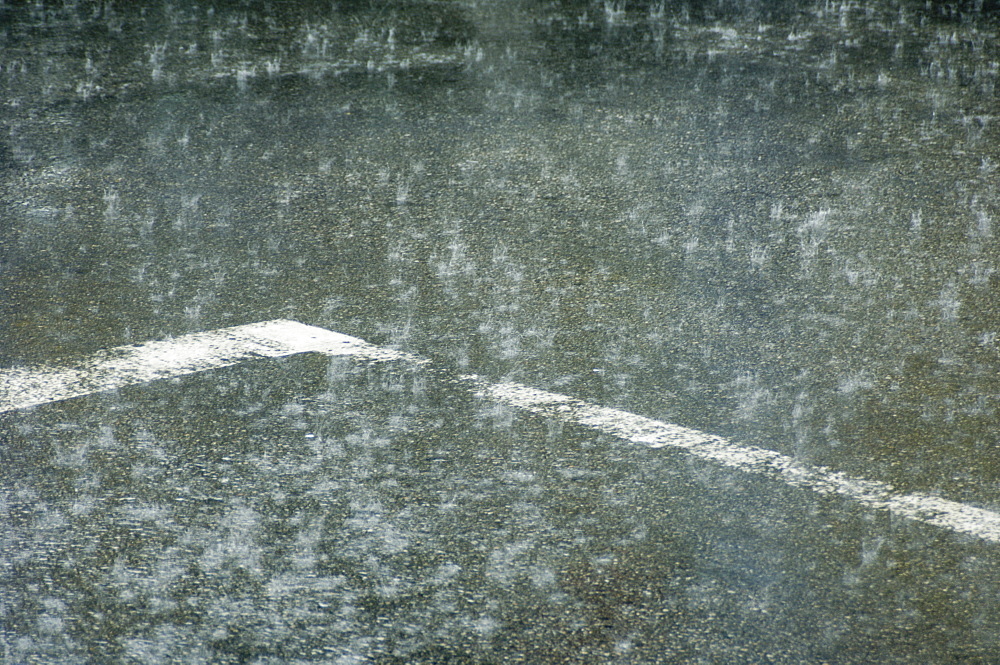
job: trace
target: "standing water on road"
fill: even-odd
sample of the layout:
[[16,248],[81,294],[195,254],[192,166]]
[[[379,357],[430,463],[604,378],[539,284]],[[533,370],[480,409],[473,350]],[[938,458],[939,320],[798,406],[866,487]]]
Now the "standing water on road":
[[512,381],[713,433],[840,472],[1000,511],[1000,298],[998,93],[1000,14],[993,2],[854,2],[462,1],[308,2],[8,2],[0,13],[0,367],[59,365],[105,348],[271,319],[293,319],[433,359],[435,371],[309,357],[267,361],[3,414],[0,430],[0,629],[8,662],[735,662],[995,662],[1000,655],[998,548],[689,460],[510,411],[454,389],[447,377],[472,372],[492,381]]

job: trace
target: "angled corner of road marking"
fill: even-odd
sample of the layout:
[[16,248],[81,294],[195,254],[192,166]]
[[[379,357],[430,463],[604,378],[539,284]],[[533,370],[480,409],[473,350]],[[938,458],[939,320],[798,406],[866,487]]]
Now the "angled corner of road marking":
[[110,348],[68,364],[31,366],[0,369],[0,413],[139,384],[234,365],[255,358],[276,358],[305,353],[319,353],[330,356],[357,356],[372,361],[404,360],[422,364],[427,361],[405,353],[372,345],[358,338],[291,320],[279,319],[181,335],[177,337],[135,345]]
[[143,344],[110,348],[68,364],[41,365],[0,369],[0,412],[10,411],[166,378],[174,377],[237,364],[256,357],[274,358],[309,352],[337,355],[363,354],[372,347],[360,339],[290,320],[274,320],[188,334],[168,339],[151,341]]
[[255,324],[251,324],[220,330],[214,332],[228,332],[233,339],[242,339],[252,343],[256,342],[271,350],[275,357],[300,353],[315,352],[333,356],[340,355],[356,355],[371,346],[363,340],[319,327],[307,325],[293,320],[280,319]]
[[[838,495],[877,510],[1000,544],[1000,514],[927,494],[898,492],[888,484],[845,475],[823,467],[808,466],[776,451],[733,443],[722,437],[516,383],[491,383],[474,374],[456,377],[479,396],[532,413],[552,417],[651,448],[670,447],[723,466],[748,473],[764,475],[819,494]],[[291,320],[280,319],[195,333],[139,345],[111,348],[70,365],[26,367],[0,369],[0,413],[113,389],[233,365],[255,358],[275,358],[304,353],[319,353],[331,356],[351,356],[375,362],[400,361],[426,366],[428,360],[403,352],[372,345],[363,340]]]

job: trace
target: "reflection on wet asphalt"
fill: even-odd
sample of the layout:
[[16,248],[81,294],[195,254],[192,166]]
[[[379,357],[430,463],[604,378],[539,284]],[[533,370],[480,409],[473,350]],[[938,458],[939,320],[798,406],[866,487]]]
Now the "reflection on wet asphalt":
[[477,398],[451,382],[461,373],[520,383],[716,434],[848,474],[997,511],[1000,506],[997,214],[997,15],[991,2],[602,2],[604,1],[193,3],[0,2],[0,365],[65,365],[101,349],[273,319],[293,319],[434,359],[431,368],[314,357],[259,361],[3,414],[0,424],[0,628],[6,662],[673,662],[990,663],[1000,654],[995,546],[659,450],[649,450]]

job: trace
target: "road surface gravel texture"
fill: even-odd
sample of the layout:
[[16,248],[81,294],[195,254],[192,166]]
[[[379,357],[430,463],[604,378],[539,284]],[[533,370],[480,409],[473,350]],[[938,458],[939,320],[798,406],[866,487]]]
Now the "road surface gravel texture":
[[[1000,263],[999,5],[993,0],[832,2],[828,0],[303,0],[298,2],[11,0],[0,2],[0,520],[0,661],[20,663],[1000,663],[1000,550],[990,526],[1000,507]],[[257,324],[326,331],[364,341],[376,356],[248,336],[211,362],[187,341]],[[735,451],[772,466],[762,474],[725,460]],[[679,435],[707,437],[691,447],[640,445]]]

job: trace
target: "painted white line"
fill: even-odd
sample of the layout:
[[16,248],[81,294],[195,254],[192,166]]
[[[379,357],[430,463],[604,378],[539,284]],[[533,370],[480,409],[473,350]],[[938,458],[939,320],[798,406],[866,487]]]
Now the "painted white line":
[[668,447],[681,449],[696,457],[745,472],[773,477],[793,486],[828,495],[840,495],[877,510],[885,510],[897,516],[1000,543],[1000,514],[927,494],[898,492],[889,484],[848,476],[825,467],[804,465],[785,455],[766,449],[735,444],[724,438],[615,409],[598,406],[563,395],[540,390],[514,383],[491,384],[474,375],[465,375],[463,379],[475,385],[478,393],[503,404],[590,428],[631,442],[655,448]]
[[[720,465],[781,480],[787,484],[822,494],[842,496],[877,510],[885,510],[894,515],[1000,544],[1000,517],[997,513],[923,493],[900,493],[886,483],[851,477],[824,467],[804,465],[775,451],[737,444],[713,435],[515,383],[489,383],[474,375],[459,377],[478,394],[509,406],[583,426],[635,443],[655,448],[672,447]],[[427,361],[416,356],[375,346],[353,337],[288,320],[276,320],[199,333],[133,346],[112,348],[72,365],[0,369],[0,413],[118,388],[233,365],[254,358],[273,358],[315,351],[329,356],[350,355],[376,361],[400,360],[424,365]]]
[[0,413],[113,389],[232,365],[254,358],[273,358],[315,351],[328,355],[360,355],[374,360],[417,359],[409,355],[370,345],[359,339],[289,320],[270,321],[190,334],[171,339],[109,349],[69,366],[53,365],[0,369]]

